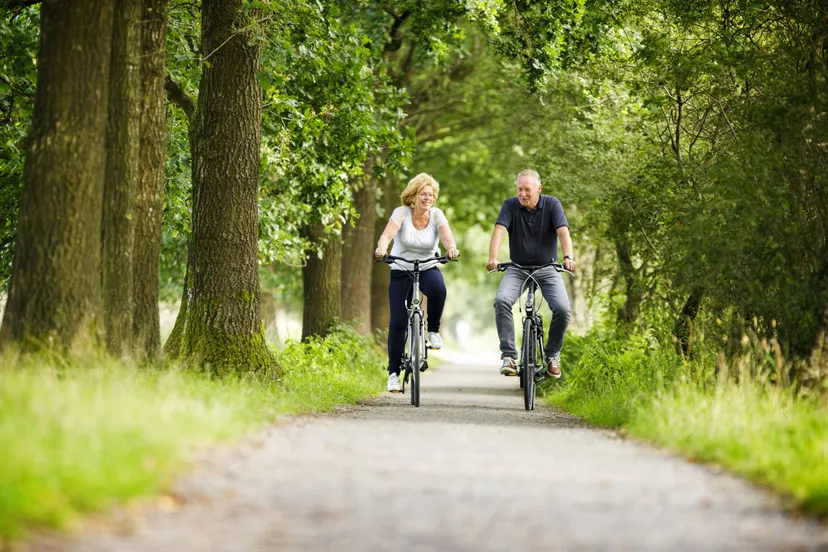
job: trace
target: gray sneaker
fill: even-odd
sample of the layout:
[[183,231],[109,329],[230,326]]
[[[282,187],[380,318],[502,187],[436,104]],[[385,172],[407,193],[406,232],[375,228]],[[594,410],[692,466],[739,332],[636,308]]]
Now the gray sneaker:
[[557,379],[561,377],[561,365],[560,358],[555,357],[548,359],[547,368],[547,376],[552,378]]
[[517,376],[517,368],[514,359],[505,356],[502,360],[502,365],[500,369],[500,373],[505,376]]

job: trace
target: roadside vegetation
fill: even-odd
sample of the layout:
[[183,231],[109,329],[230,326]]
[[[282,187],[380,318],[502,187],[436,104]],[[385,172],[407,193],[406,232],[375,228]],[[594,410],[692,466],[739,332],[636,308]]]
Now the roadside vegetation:
[[384,359],[376,345],[346,329],[338,329],[324,338],[315,338],[306,343],[292,342],[273,352],[282,374],[280,379],[254,374],[214,378],[173,365],[150,368],[89,353],[69,357],[44,355],[23,357],[7,350],[0,358],[0,478],[0,541],[21,538],[32,527],[67,528],[82,513],[106,510],[128,501],[161,493],[188,464],[189,455],[195,448],[232,439],[286,414],[330,410],[335,404],[352,403],[380,392],[384,383]]
[[[545,399],[596,424],[618,428],[621,432],[677,451],[692,460],[714,464],[780,491],[791,499],[791,504],[822,515],[828,514],[828,403],[822,381],[803,379],[792,384],[784,380],[791,373],[807,373],[807,367],[796,370],[778,354],[778,344],[747,335],[740,343],[741,348],[729,361],[707,344],[699,343],[689,361],[677,353],[669,339],[664,343],[651,334],[624,335],[595,331],[587,336],[570,338],[564,352],[565,380],[549,390]],[[817,359],[811,359],[810,367],[816,366]]]

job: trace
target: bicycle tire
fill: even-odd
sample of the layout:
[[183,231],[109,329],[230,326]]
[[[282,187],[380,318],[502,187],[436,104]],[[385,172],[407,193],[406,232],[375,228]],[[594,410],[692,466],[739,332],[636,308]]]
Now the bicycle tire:
[[422,354],[422,342],[421,315],[415,312],[411,319],[412,328],[409,328],[411,349],[410,361],[411,375],[411,404],[418,408],[420,404],[420,366],[423,361]]
[[525,344],[526,356],[523,368],[523,374],[522,378],[523,382],[524,405],[526,410],[530,411],[534,409],[535,388],[535,369],[537,362],[536,357],[537,353],[535,345],[536,341],[536,329],[532,320],[528,319],[525,325],[524,342]]
[[522,337],[523,341],[521,345],[521,354],[518,366],[519,374],[518,372],[519,380],[520,389],[525,389],[525,376],[524,378],[526,361],[529,357],[529,343],[530,321],[528,318],[523,321],[523,333]]

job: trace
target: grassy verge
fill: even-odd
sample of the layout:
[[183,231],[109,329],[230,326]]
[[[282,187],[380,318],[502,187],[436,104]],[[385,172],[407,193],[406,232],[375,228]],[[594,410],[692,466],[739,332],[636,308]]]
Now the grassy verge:
[[384,359],[375,346],[350,334],[338,332],[323,340],[305,344],[292,343],[275,354],[285,372],[283,380],[277,384],[241,378],[214,380],[173,368],[155,372],[95,357],[66,359],[54,358],[23,359],[8,353],[0,358],[0,479],[0,541],[23,537],[28,528],[39,526],[66,528],[80,513],[103,510],[133,498],[158,494],[186,465],[188,451],[194,447],[240,435],[282,413],[325,410],[342,403],[352,403],[381,391],[384,380]]
[[569,341],[564,362],[566,381],[548,392],[546,399],[596,424],[625,428],[631,435],[671,448],[700,461],[715,463],[757,482],[774,488],[792,498],[796,505],[818,514],[828,514],[828,409],[816,399],[796,395],[788,389],[767,384],[761,379],[743,373],[738,385],[731,379],[715,380],[714,360],[711,356],[687,364],[669,348],[636,336],[622,339],[594,335]]

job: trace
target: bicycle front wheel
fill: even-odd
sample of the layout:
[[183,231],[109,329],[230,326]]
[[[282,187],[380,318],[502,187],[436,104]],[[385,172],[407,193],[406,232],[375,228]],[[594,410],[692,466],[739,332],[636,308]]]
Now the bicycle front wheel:
[[531,319],[527,319],[524,324],[523,347],[523,351],[524,355],[522,360],[521,381],[523,389],[525,410],[529,411],[534,409],[535,387],[535,369],[537,362],[537,352],[535,346],[537,330]]
[[410,392],[411,398],[411,404],[418,408],[420,404],[420,368],[423,362],[422,325],[421,315],[415,311],[411,318],[411,326],[409,330],[411,350],[410,352],[411,370],[411,388]]

